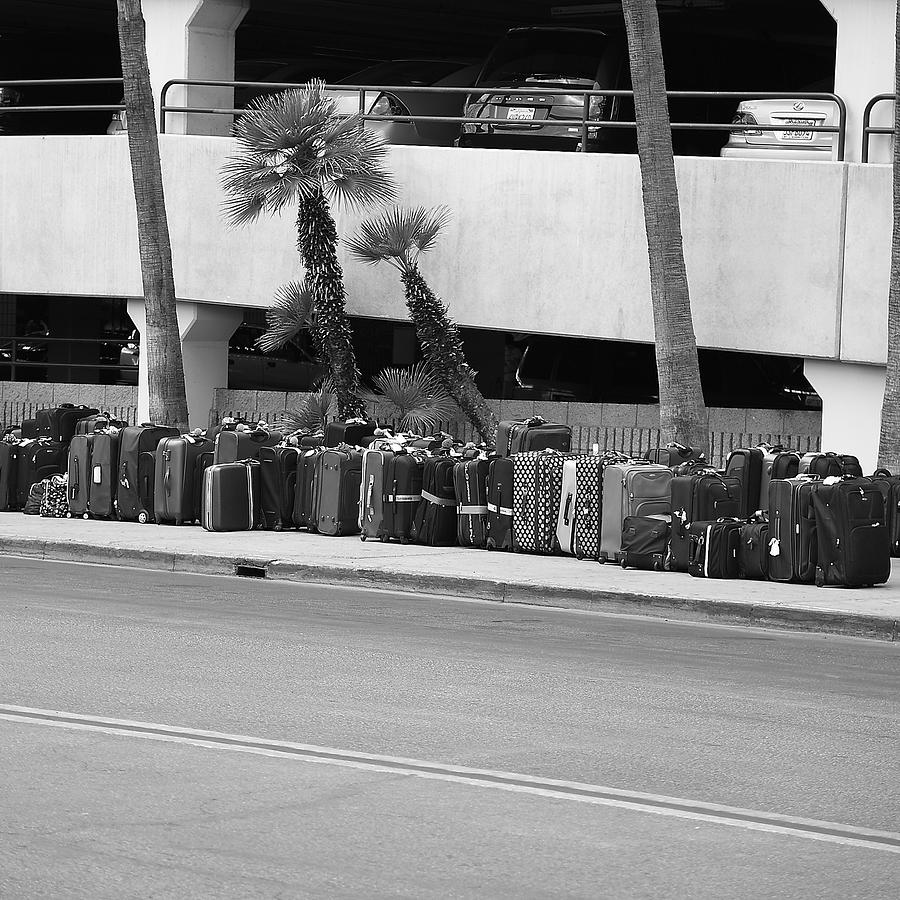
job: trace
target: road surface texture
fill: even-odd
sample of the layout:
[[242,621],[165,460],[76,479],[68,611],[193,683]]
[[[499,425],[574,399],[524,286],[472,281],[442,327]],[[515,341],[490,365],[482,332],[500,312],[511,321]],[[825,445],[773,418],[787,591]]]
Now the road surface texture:
[[900,650],[896,644],[423,597],[370,591],[5,558],[0,564],[0,898],[339,897],[896,898],[900,872]]

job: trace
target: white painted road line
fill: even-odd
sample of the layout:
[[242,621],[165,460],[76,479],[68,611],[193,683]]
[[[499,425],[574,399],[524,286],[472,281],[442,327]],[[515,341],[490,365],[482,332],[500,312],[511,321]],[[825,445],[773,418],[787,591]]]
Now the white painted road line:
[[410,776],[569,801],[580,802],[820,841],[900,854],[900,833],[880,831],[824,821],[808,819],[589,784],[549,779],[514,773],[440,764],[426,761],[336,749],[312,745],[127,720],[0,704],[0,720],[21,724],[41,725],[81,731],[162,741],[217,750],[227,750],[305,762],[327,764],[375,772]]

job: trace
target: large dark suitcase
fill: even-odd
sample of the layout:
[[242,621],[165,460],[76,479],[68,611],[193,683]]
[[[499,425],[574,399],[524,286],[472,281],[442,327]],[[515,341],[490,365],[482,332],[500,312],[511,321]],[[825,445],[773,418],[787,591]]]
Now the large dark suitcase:
[[347,447],[325,449],[320,455],[317,462],[314,491],[315,527],[319,533],[331,536],[359,534],[359,508],[362,462],[362,454],[359,450]]
[[352,420],[347,422],[333,421],[326,425],[324,443],[326,447],[335,448],[342,444],[353,446],[365,447],[374,436],[377,428],[376,422]]
[[760,497],[757,509],[768,511],[768,486],[771,480],[782,480],[796,477],[799,473],[800,455],[797,451],[786,450],[781,447],[774,447],[766,445],[761,445],[763,452],[763,461],[760,482]]
[[218,433],[215,438],[214,463],[218,464],[249,459],[258,459],[261,447],[273,447],[281,443],[283,437],[280,432],[261,429],[250,431],[225,430]]
[[820,485],[812,496],[818,544],[818,554],[815,580],[816,586],[837,585],[849,587],[870,586],[887,582],[891,574],[890,541],[886,521],[883,494],[877,485],[864,478],[850,478],[837,483]]
[[184,523],[193,523],[199,519],[201,511],[196,505],[196,494],[194,486],[197,459],[200,455],[212,451],[213,443],[204,437],[190,435],[161,439],[156,449],[154,499],[154,516],[157,524],[172,523],[178,526]]
[[488,530],[488,485],[490,460],[480,457],[457,461],[454,468],[454,485],[457,498],[457,540],[460,545],[466,547],[482,548],[486,546]]
[[768,576],[769,544],[768,540],[769,526],[767,521],[753,521],[742,525],[738,550],[738,577],[742,579],[766,580]]
[[173,427],[143,424],[125,428],[120,433],[118,475],[116,489],[116,505],[119,518],[123,520],[145,522],[154,520],[155,452],[158,444],[161,440],[180,436],[178,429]]
[[38,436],[47,438],[62,443],[69,443],[76,433],[76,427],[79,420],[98,414],[99,410],[85,406],[76,406],[72,404],[62,404],[60,407],[38,410],[36,414]]
[[813,495],[822,485],[821,480],[806,475],[793,479],[771,481],[769,487],[769,547],[768,576],[770,580],[782,582],[814,583],[818,552],[816,523],[812,500]]
[[737,449],[731,452],[726,460],[725,475],[738,478],[741,484],[740,512],[739,517],[748,518],[767,504],[761,503],[761,489],[763,476],[764,452],[763,448]]
[[862,477],[863,473],[858,458],[851,455],[828,452],[811,452],[806,454],[800,459],[799,474],[816,476],[823,479],[829,477]]
[[97,431],[101,431],[111,428],[121,430],[128,427],[128,423],[124,421],[115,419],[107,412],[101,412],[97,414],[88,416],[77,421],[75,429],[75,434],[89,434]]
[[499,423],[497,434],[497,452],[499,456],[507,457],[520,452],[534,452],[546,449],[553,449],[565,453],[570,452],[572,432],[568,425],[547,423],[543,418],[536,416],[525,420],[506,420]]
[[68,456],[68,502],[69,512],[72,517],[78,517],[89,518],[89,506],[91,486],[92,458],[92,451],[95,438],[94,434],[74,435],[69,447]]
[[873,475],[871,480],[881,491],[883,496],[885,512],[885,522],[888,532],[892,557],[900,557],[900,475],[891,475],[885,469]]
[[670,517],[658,515],[656,516],[627,516],[623,524],[621,549],[616,555],[615,559],[623,569],[632,568],[660,571],[664,568],[665,555],[670,533]]
[[652,463],[673,467],[691,462],[704,460],[704,453],[676,442],[671,442],[662,448],[652,448],[642,455],[644,459]]
[[297,466],[299,455],[298,448],[290,446],[262,447],[259,452],[261,489],[261,526],[269,530],[280,531],[293,525],[292,517],[296,490]]
[[201,523],[204,529],[213,532],[228,532],[253,530],[259,521],[260,465],[257,459],[210,465],[204,472]]
[[382,508],[381,526],[379,537],[384,540],[398,540],[402,543],[408,543],[411,539],[412,529],[415,516],[422,498],[423,474],[426,456],[416,453],[401,452],[384,457],[383,482],[384,493]]
[[214,464],[214,451],[211,449],[201,453],[196,457],[195,464],[193,481],[194,489],[194,509],[202,512],[202,503],[204,474],[207,468]]
[[19,446],[15,443],[0,442],[0,511],[5,511],[17,508],[17,473]]
[[730,521],[700,521],[691,523],[689,527],[689,551],[688,572],[693,577],[733,579],[738,577],[738,552],[743,522],[732,520]]
[[437,456],[426,458],[422,472],[422,485],[421,496],[410,531],[410,538],[417,543],[430,546],[452,546],[457,544],[457,499],[454,485],[453,470],[456,460],[449,456]]
[[365,449],[362,456],[361,486],[359,516],[360,535],[362,541],[372,538],[380,538],[382,531],[384,500],[384,471],[387,459],[393,456],[393,451],[386,449]]
[[513,498],[513,460],[507,457],[492,459],[489,464],[488,479],[488,513],[486,550],[512,550]]
[[534,452],[519,452],[513,456],[513,551],[540,554],[553,554],[559,550],[557,531],[562,491],[563,471],[566,461],[578,458],[553,450]]
[[33,440],[38,438],[37,418],[30,418],[23,421],[21,425],[21,440]]
[[631,516],[671,516],[671,486],[674,478],[672,470],[668,467],[641,461],[628,462],[614,462],[604,466],[602,478],[600,546],[598,557],[601,562],[612,562],[622,547],[623,528],[625,519]]
[[677,476],[671,480],[671,501],[672,523],[668,559],[668,568],[674,571],[687,572],[690,556],[690,545],[688,530],[691,523],[738,517],[741,503],[741,483],[737,478],[711,473]]
[[116,498],[118,482],[119,432],[115,430],[109,431],[98,431],[93,434],[93,444],[91,448],[91,469],[89,499],[89,512],[92,518],[108,519],[116,517]]
[[65,473],[67,469],[67,453],[68,445],[46,439],[40,439],[20,445],[17,468],[17,495],[16,502],[19,507],[24,507],[33,485],[51,477],[52,475]]
[[315,509],[315,485],[318,468],[318,459],[325,450],[312,448],[301,452],[298,458],[297,468],[295,498],[293,512],[293,521],[295,526],[315,531],[316,522]]

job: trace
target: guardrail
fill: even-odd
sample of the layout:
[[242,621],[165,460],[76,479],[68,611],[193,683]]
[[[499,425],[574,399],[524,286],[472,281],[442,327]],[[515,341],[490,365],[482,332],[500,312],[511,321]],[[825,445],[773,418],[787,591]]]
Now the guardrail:
[[47,371],[65,369],[74,369],[98,371],[114,371],[122,375],[127,373],[136,377],[137,367],[131,364],[107,363],[101,361],[102,357],[99,351],[96,362],[86,362],[62,360],[51,357],[49,345],[92,345],[109,348],[116,359],[121,359],[121,351],[129,342],[127,338],[62,338],[40,335],[20,336],[0,335],[0,373],[4,380],[17,381],[17,369],[39,369]]
[[[39,79],[21,80],[6,80],[0,81],[0,87],[7,87],[15,89],[33,87],[80,86],[89,85],[116,85],[123,86],[124,82],[122,77],[112,78],[105,78]],[[124,102],[113,104],[40,105],[36,106],[11,105],[0,107],[0,114],[39,112],[95,112],[125,110]]]
[[891,93],[877,94],[867,103],[863,115],[861,163],[869,163],[870,138],[872,134],[887,135],[894,135],[894,126],[871,126],[871,119],[872,111],[879,103],[887,101],[895,101],[895,94]]
[[[428,124],[478,124],[490,126],[509,126],[511,120],[471,116],[430,116],[407,113],[387,115],[374,115],[367,113],[367,95],[420,93],[469,96],[512,93],[508,88],[472,87],[394,86],[347,85],[326,85],[326,90],[359,93],[358,111],[363,121],[386,122],[410,122]],[[668,91],[667,99],[703,100],[794,99],[818,99],[834,101],[838,109],[838,124],[828,126],[792,125],[764,125],[765,130],[786,132],[795,131],[832,133],[837,135],[836,159],[843,162],[845,153],[847,112],[844,100],[834,93],[817,93],[738,91]],[[590,130],[603,128],[622,129],[636,129],[636,122],[589,118],[591,98],[633,98],[633,90],[585,90],[534,88],[528,86],[528,93],[535,97],[576,96],[581,98],[581,117],[540,121],[544,125],[580,127],[580,151],[588,152]],[[270,92],[302,87],[299,83],[248,82],[185,79],[171,79],[164,84],[160,98],[160,133],[165,133],[167,115],[173,113],[235,116],[245,113],[246,109],[213,107],[173,106],[166,103],[169,90],[174,87],[266,88]],[[760,126],[731,123],[687,122],[671,122],[671,130],[736,132],[741,131],[758,131]]]

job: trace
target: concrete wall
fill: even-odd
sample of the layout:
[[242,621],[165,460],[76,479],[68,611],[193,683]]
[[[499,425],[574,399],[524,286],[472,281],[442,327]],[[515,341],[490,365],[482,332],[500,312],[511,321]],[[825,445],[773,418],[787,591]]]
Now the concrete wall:
[[[404,203],[448,204],[455,219],[435,251],[422,261],[426,275],[463,325],[651,342],[652,323],[637,160],[633,157],[506,151],[397,147],[390,152]],[[697,338],[701,346],[826,358],[847,357],[872,364],[883,360],[883,327],[888,271],[887,232],[890,210],[887,169],[877,166],[683,158],[678,163],[685,245]],[[141,288],[126,140],[118,137],[5,137],[0,142],[0,291],[139,297]],[[291,215],[232,230],[222,221],[218,172],[233,143],[224,137],[165,136],[161,141],[178,295],[187,300],[265,307],[279,283],[300,276]],[[363,316],[405,318],[396,272],[366,267],[345,258],[350,311]],[[340,214],[339,227],[346,234],[359,217]]]

